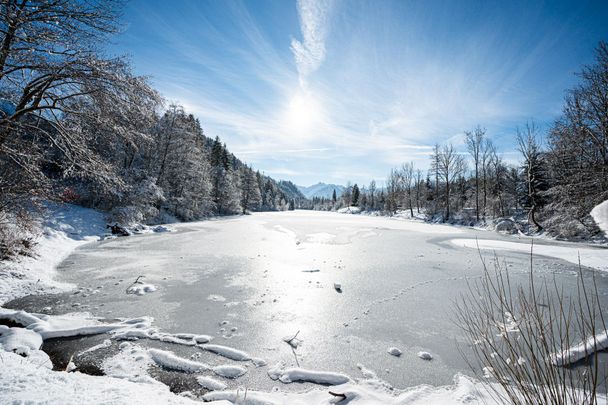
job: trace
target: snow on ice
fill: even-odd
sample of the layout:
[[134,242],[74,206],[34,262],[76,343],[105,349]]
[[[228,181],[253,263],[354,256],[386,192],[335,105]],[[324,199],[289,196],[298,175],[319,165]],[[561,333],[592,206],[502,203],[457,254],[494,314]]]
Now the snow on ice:
[[285,368],[285,364],[279,363],[268,370],[268,374],[271,379],[280,381],[284,383],[301,382],[308,382],[325,385],[339,385],[351,381],[349,377],[343,374],[331,372],[310,370],[302,368]]
[[133,294],[141,296],[155,291],[157,290],[156,286],[155,286],[151,284],[134,284],[127,289],[127,293],[129,294]]
[[550,363],[556,366],[566,366],[583,359],[597,351],[601,351],[608,348],[608,332],[607,330],[590,337],[576,345],[575,345],[560,352],[550,355]]
[[395,347],[391,347],[386,351],[390,354],[397,357],[401,356],[402,352],[401,350]]
[[198,378],[197,376],[197,381],[202,387],[211,391],[214,391],[219,390],[219,391],[227,389],[227,385],[220,381],[212,377],[206,376],[199,376]]
[[[573,247],[558,245],[534,244],[532,252],[536,255],[547,256],[557,258],[578,265],[580,256],[580,262],[582,266],[593,268],[604,271],[608,271],[608,249],[601,248],[581,247]],[[453,239],[450,242],[458,246],[477,249],[494,250],[507,250],[524,252],[529,254],[532,246],[528,243],[521,243],[497,240]]]

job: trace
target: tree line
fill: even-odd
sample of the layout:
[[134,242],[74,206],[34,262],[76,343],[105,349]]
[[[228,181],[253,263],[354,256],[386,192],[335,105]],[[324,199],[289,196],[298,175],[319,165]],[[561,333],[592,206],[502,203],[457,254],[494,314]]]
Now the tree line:
[[310,202],[312,209],[331,210],[351,205],[358,206],[364,210],[383,211],[390,215],[403,210],[413,216],[419,215],[438,221],[472,224],[505,218],[513,218],[524,232],[543,232],[566,239],[595,237],[599,235],[599,230],[589,214],[593,207],[608,199],[608,43],[600,42],[596,49],[594,64],[583,67],[578,74],[579,83],[567,92],[561,114],[545,133],[533,122],[528,122],[513,132],[520,165],[507,164],[485,129],[480,126],[464,132],[466,150],[459,150],[453,144],[435,145],[431,153],[428,170],[417,169],[413,163],[405,163],[390,172],[383,187],[379,189],[374,180],[366,187],[349,184],[340,198],[317,198]]
[[149,84],[147,78],[134,75],[128,62],[122,57],[109,57],[101,50],[104,43],[119,30],[119,16],[124,4],[117,0],[5,0],[0,4],[0,256],[5,257],[25,249],[31,244],[28,233],[32,226],[31,213],[36,206],[47,200],[62,200],[109,211],[116,222],[153,222],[171,219],[192,220],[212,215],[225,215],[261,210],[283,210],[293,206],[288,183],[282,185],[249,167],[230,153],[219,138],[211,139],[205,135],[199,121],[177,104],[164,107],[164,100]]

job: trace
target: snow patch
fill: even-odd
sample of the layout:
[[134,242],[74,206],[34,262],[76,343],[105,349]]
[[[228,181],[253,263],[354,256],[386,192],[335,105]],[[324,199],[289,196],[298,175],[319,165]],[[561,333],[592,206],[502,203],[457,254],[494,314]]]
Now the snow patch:
[[302,368],[284,368],[284,363],[279,363],[267,371],[271,379],[280,381],[284,383],[301,382],[308,382],[325,385],[339,385],[351,381],[350,377],[343,374],[332,372],[310,370]]
[[127,289],[127,294],[133,294],[141,296],[146,294],[149,293],[154,292],[157,290],[156,286],[155,286],[151,284],[134,284]]
[[419,351],[417,355],[418,355],[418,357],[424,360],[431,360],[433,359],[433,355],[432,357],[431,353],[424,351]]
[[401,350],[395,347],[391,347],[386,351],[390,354],[397,357],[401,356],[402,352]]
[[360,214],[361,212],[361,208],[353,206],[348,206],[350,207],[345,207],[337,210],[338,213],[345,214]]
[[200,376],[196,378],[198,383],[204,388],[209,390],[212,391],[219,391],[227,389],[227,385],[220,381],[211,377],[207,376]]
[[[557,258],[578,265],[580,256],[580,264],[583,266],[597,269],[603,271],[608,271],[608,249],[603,248],[579,247],[573,247],[561,245],[556,245],[534,244],[532,252],[536,255],[547,256]],[[493,240],[457,239],[452,239],[451,243],[458,246],[477,249],[477,248],[489,250],[509,250],[530,253],[531,248],[530,244]]]
[[148,352],[152,360],[158,365],[164,368],[172,370],[194,373],[196,372],[207,371],[211,369],[209,365],[199,362],[182,358],[177,356],[171,352],[158,349],[149,349]]
[[239,350],[230,347],[219,345],[205,344],[198,346],[205,350],[211,352],[232,360],[241,361],[245,361],[253,359],[249,354],[243,351]]
[[608,330],[606,330],[588,338],[582,342],[569,348],[557,353],[551,354],[549,358],[552,365],[559,366],[566,366],[583,359],[591,355],[595,352],[604,350],[608,348]]

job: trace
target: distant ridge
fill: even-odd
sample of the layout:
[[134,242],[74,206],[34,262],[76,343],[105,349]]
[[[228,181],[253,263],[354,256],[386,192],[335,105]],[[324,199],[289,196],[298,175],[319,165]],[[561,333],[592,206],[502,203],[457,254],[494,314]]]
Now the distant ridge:
[[336,191],[336,196],[340,197],[345,188],[344,186],[340,185],[332,184],[328,184],[321,182],[307,187],[301,186],[296,186],[300,191],[306,198],[311,199],[315,197],[331,198],[334,190]]

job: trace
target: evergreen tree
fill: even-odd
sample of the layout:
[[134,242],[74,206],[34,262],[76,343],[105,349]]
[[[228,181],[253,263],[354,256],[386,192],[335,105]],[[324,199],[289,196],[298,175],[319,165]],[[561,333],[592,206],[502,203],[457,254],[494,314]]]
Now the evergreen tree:
[[350,203],[354,206],[358,206],[359,204],[360,192],[359,188],[357,184],[354,184],[353,188],[352,186],[352,203]]

